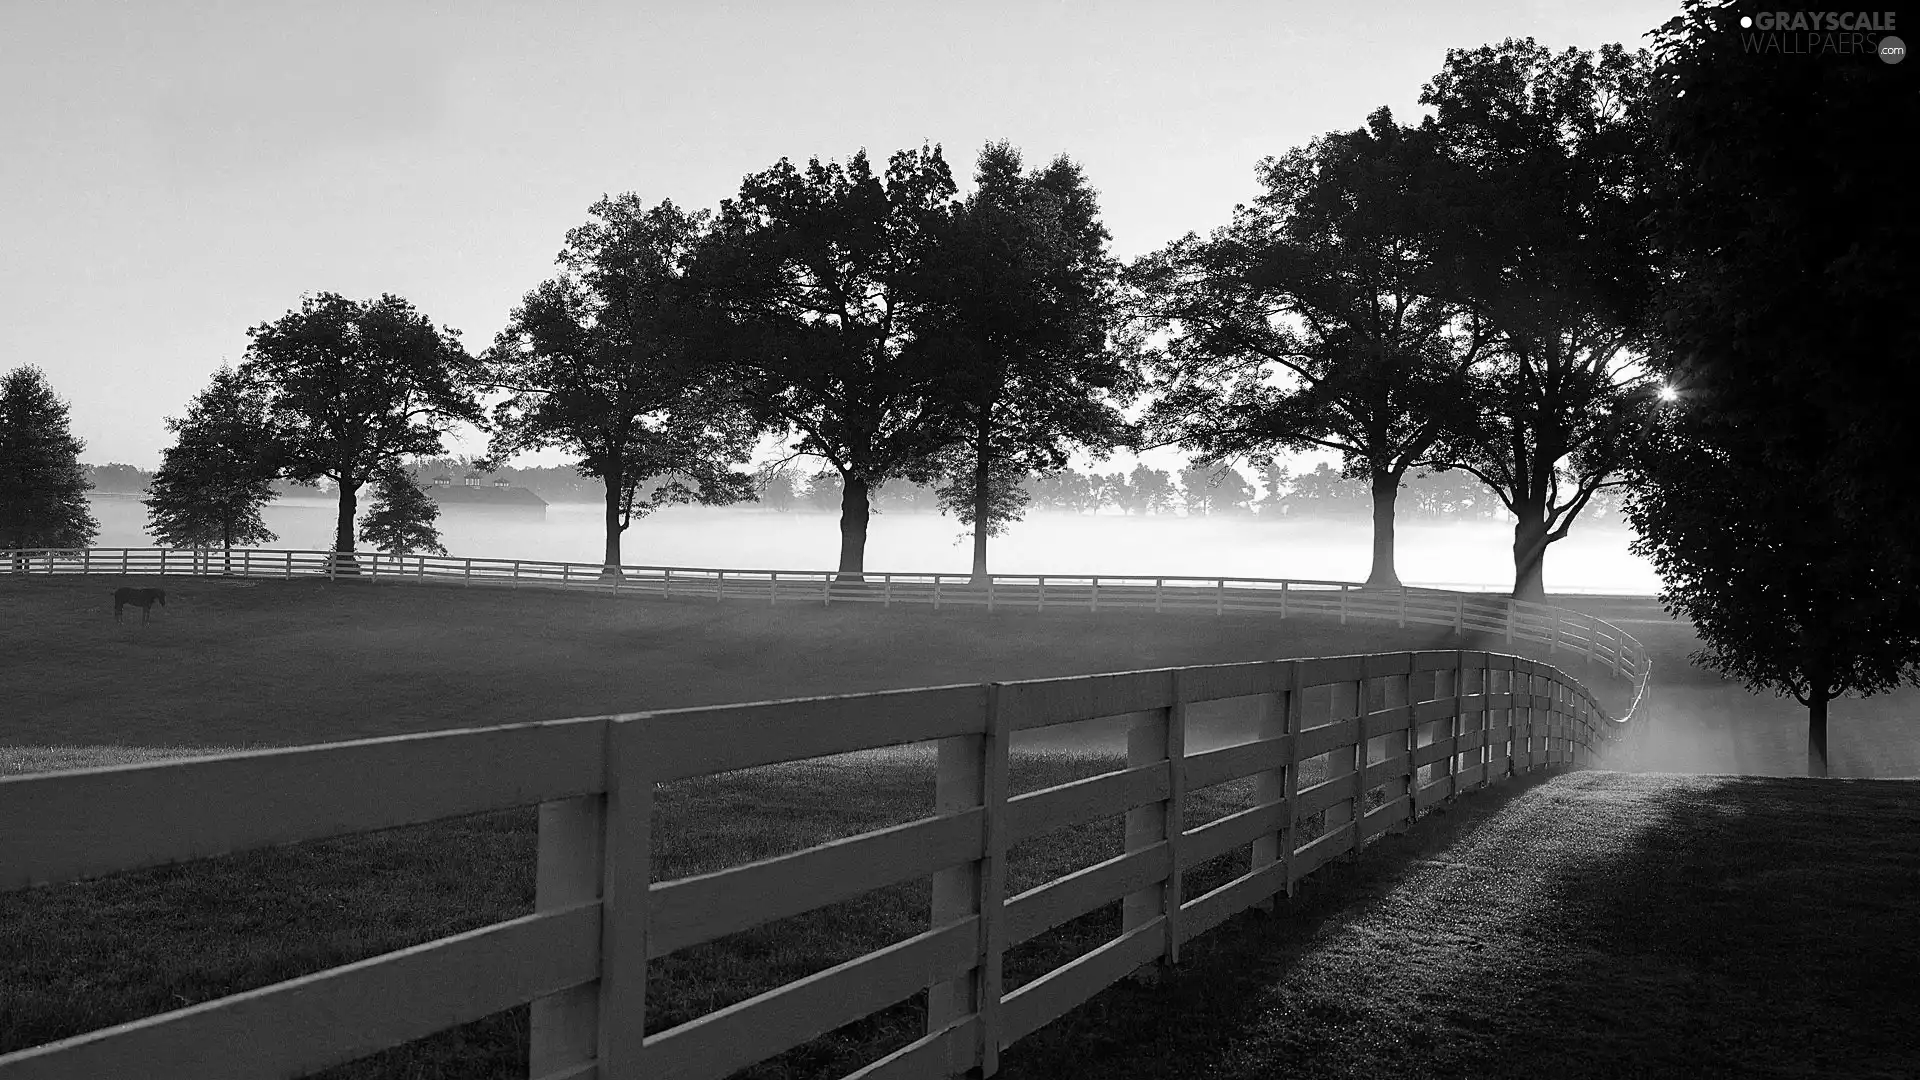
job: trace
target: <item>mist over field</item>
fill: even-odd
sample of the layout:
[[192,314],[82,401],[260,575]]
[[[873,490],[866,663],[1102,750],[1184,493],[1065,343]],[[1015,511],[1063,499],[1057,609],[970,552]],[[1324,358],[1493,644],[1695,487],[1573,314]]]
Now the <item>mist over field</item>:
[[[1034,514],[991,543],[991,566],[997,573],[1124,574],[1365,579],[1370,559],[1370,526],[1366,520],[1265,521],[1240,517],[1199,517]],[[831,569],[838,555],[838,517],[834,514],[749,508],[673,508],[636,522],[625,534],[622,560],[629,565],[808,570]],[[602,509],[597,505],[554,503],[541,521],[458,508],[444,508],[437,524],[452,556],[598,563],[603,551]],[[1503,590],[1512,587],[1511,527],[1493,522],[1403,522],[1397,528],[1399,573],[1406,583]],[[1658,580],[1649,564],[1629,553],[1630,531],[1576,522],[1567,539],[1553,544],[1547,556],[1546,584],[1549,591],[1648,594],[1657,592]],[[933,513],[876,512],[870,527],[866,566],[875,571],[966,573],[969,555],[958,520]],[[280,538],[275,548],[330,549],[337,505],[328,500],[282,499],[266,507],[262,516]],[[144,527],[145,507],[135,499],[94,497],[91,505],[101,524],[98,547],[153,547]]]

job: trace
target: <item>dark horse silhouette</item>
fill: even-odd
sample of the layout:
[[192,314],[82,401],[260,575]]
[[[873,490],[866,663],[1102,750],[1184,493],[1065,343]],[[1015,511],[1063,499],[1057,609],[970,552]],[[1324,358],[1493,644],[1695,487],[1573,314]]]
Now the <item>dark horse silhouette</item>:
[[144,623],[149,619],[152,605],[157,602],[163,607],[166,605],[164,590],[143,588],[128,588],[123,587],[113,591],[115,621],[120,621],[123,607],[130,605],[137,605],[142,609]]

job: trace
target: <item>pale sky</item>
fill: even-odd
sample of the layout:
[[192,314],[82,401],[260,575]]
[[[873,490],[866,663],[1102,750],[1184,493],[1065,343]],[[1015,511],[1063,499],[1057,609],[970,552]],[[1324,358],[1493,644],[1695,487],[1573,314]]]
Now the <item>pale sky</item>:
[[564,234],[603,192],[710,207],[781,157],[843,159],[863,147],[879,162],[896,149],[939,142],[963,187],[982,143],[1008,138],[1036,164],[1063,150],[1082,163],[1100,195],[1117,256],[1132,258],[1190,231],[1212,229],[1254,193],[1253,164],[1330,130],[1355,128],[1379,104],[1411,119],[1421,84],[1441,67],[1445,50],[1529,35],[1553,47],[1639,44],[1679,3],[1485,0],[1473,3],[783,3],[779,4],[71,3],[0,0],[0,370],[37,363],[67,401],[88,461],[157,465],[168,415],[180,415],[220,362],[241,360],[248,327],[280,317],[307,292],[398,293],[480,351],[522,295],[551,273]]

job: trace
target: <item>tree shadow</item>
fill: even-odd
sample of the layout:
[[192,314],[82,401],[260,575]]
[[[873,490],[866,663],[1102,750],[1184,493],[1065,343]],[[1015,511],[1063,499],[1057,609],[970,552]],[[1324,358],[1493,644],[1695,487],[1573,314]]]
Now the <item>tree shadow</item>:
[[1920,989],[1920,914],[1911,902],[1911,883],[1920,879],[1920,783],[1655,776],[1581,772],[1484,788],[1316,874],[1275,916],[1243,915],[1191,943],[1179,969],[1156,985],[1124,982],[1006,1052],[1007,1077],[1593,1076],[1905,1075],[1919,1046],[1909,1012]]

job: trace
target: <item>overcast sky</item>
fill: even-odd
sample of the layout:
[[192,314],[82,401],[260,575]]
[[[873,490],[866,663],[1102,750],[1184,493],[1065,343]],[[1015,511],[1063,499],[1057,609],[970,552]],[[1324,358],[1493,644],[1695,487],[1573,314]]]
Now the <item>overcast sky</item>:
[[249,327],[281,316],[306,292],[397,293],[484,349],[521,295],[550,273],[564,233],[603,192],[710,207],[781,156],[843,158],[863,147],[881,162],[895,149],[939,142],[963,184],[984,141],[1008,138],[1036,163],[1062,150],[1081,162],[1100,194],[1117,255],[1132,258],[1189,231],[1213,228],[1253,192],[1253,164],[1329,130],[1355,127],[1379,104],[1413,118],[1420,85],[1440,67],[1447,49],[1530,35],[1552,46],[1639,43],[1678,3],[1488,0],[1471,3],[766,3],[760,4],[64,3],[0,0],[0,369],[37,363],[70,403],[86,461],[157,465],[167,415],[179,415],[221,361],[240,361]]

